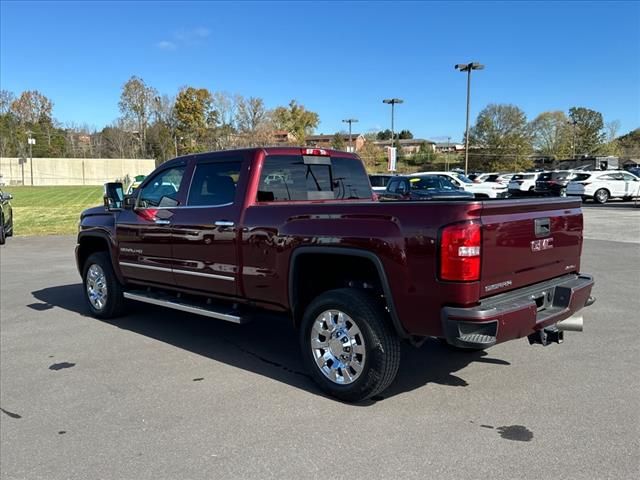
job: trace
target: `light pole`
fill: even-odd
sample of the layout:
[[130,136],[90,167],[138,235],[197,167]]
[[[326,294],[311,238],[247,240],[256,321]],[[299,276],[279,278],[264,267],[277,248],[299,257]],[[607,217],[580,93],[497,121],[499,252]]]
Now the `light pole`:
[[575,160],[576,137],[576,130],[577,122],[576,120],[572,120],[568,122],[568,123],[572,125],[572,160]]
[[353,118],[348,118],[350,119],[343,119],[342,122],[344,123],[348,123],[349,125],[349,148],[351,152],[352,154],[354,150],[352,146],[352,123],[354,123],[358,122],[358,120]]
[[[30,170],[31,186],[35,185],[34,184],[33,177],[33,163],[32,146],[36,144],[36,142],[35,138],[31,137],[31,132],[28,132],[29,137],[28,138],[29,149],[30,163]],[[23,179],[23,183],[24,185],[24,181]]]
[[383,103],[392,105],[391,106],[391,131],[392,135],[391,140],[391,147],[395,146],[394,145],[395,140],[394,129],[394,110],[395,104],[399,104],[403,103],[403,100],[398,98],[392,98],[390,99],[385,99],[384,98]]
[[447,144],[446,163],[446,170],[448,173],[449,169],[450,149],[450,141],[451,137],[449,135],[447,138]]
[[468,171],[469,140],[469,122],[470,100],[470,88],[471,70],[480,70],[484,69],[484,65],[477,62],[472,62],[467,64],[456,64],[454,68],[462,72],[467,72],[467,96],[466,117],[465,150],[465,176]]

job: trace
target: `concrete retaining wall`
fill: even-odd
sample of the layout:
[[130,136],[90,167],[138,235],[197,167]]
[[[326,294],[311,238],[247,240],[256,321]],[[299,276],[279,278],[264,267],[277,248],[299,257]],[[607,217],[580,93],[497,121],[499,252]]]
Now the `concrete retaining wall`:
[[101,185],[107,181],[122,180],[128,175],[132,180],[135,175],[148,174],[155,168],[155,159],[94,159],[72,158],[33,158],[33,164],[27,159],[0,157],[0,182],[8,185]]

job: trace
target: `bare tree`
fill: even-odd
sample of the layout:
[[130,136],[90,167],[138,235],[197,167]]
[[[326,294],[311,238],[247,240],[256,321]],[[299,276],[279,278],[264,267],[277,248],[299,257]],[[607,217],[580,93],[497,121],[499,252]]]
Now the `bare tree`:
[[2,89],[0,92],[0,114],[4,115],[9,112],[12,104],[15,100],[15,96],[13,92],[6,90]]
[[155,89],[146,85],[144,81],[136,76],[132,76],[123,86],[119,104],[119,108],[125,119],[135,122],[138,135],[141,153],[145,156],[146,130],[154,107],[155,99],[158,95]]
[[614,141],[617,137],[620,129],[621,123],[618,119],[605,123],[606,137],[606,142],[610,142]]

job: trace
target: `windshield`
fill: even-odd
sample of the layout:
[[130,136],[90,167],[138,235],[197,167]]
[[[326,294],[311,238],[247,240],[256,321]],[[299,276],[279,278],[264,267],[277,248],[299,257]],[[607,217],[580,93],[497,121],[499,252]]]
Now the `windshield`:
[[452,175],[457,179],[464,183],[473,184],[473,181],[472,181],[467,177],[463,174],[458,173],[454,172],[451,172],[451,176]]
[[425,177],[414,177],[409,179],[411,190],[435,190],[440,188],[440,183],[438,178],[434,176],[427,176]]

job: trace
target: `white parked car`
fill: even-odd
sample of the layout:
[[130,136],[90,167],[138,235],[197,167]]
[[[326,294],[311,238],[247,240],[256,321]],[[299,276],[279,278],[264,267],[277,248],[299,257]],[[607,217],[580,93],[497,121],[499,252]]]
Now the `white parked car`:
[[495,183],[508,185],[509,181],[510,181],[514,174],[506,173],[484,173],[479,175],[473,179],[474,183]]
[[528,172],[526,173],[522,173],[514,174],[508,184],[508,189],[510,193],[518,194],[528,192],[533,192],[535,188],[535,183],[540,173],[538,172],[534,172],[532,173]]
[[464,174],[453,171],[447,172],[420,172],[415,175],[422,174],[432,174],[445,176],[456,186],[474,194],[476,198],[505,198],[509,196],[507,185],[494,182],[488,182],[476,183],[467,178]]
[[612,198],[621,198],[624,200],[629,200],[640,196],[640,178],[628,172],[622,171],[596,171],[592,172],[577,173],[567,187],[566,194],[572,196],[581,196],[584,200],[593,199],[598,203],[603,204]]

